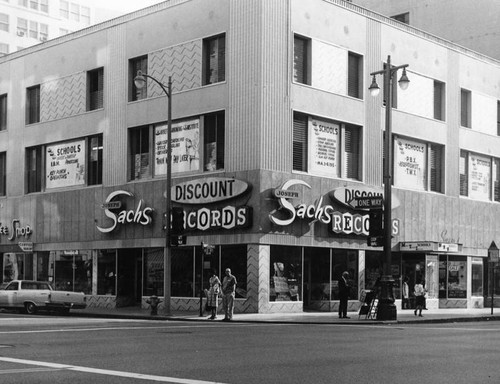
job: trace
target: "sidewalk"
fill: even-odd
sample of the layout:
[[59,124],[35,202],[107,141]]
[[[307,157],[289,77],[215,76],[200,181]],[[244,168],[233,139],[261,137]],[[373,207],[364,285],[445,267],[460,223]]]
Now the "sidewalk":
[[[310,324],[395,324],[426,323],[466,322],[477,321],[489,321],[500,320],[500,308],[495,308],[491,316],[491,308],[483,308],[481,309],[431,309],[422,311],[423,317],[415,316],[413,310],[398,310],[396,321],[379,321],[371,319],[366,319],[364,315],[359,317],[357,312],[348,313],[349,319],[339,319],[337,313],[331,312],[276,313],[272,314],[246,313],[242,314],[234,313],[233,322],[239,322],[260,323],[264,322],[275,323]],[[208,321],[209,314],[205,313],[201,318],[198,312],[173,312],[170,316],[166,316],[160,312],[158,315],[151,315],[149,309],[143,309],[136,307],[127,307],[112,309],[89,308],[82,310],[72,310],[71,315],[77,317],[92,317],[97,318],[157,320],[172,321]],[[224,314],[219,314],[217,320],[222,320]]]

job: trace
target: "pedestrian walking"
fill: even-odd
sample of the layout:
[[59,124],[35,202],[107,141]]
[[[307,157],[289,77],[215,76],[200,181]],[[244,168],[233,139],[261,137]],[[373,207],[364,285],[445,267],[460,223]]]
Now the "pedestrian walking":
[[226,268],[225,272],[225,276],[222,283],[222,292],[223,296],[222,300],[225,316],[222,321],[231,321],[233,317],[235,290],[237,282],[235,277],[231,273],[231,268]]
[[348,279],[350,274],[346,271],[344,271],[341,276],[338,283],[339,291],[339,301],[340,299],[339,308],[339,318],[349,318],[347,315],[347,311],[348,301],[350,293],[350,285]]
[[420,311],[419,312],[418,316],[423,317],[422,314],[422,309],[424,308],[425,298],[425,289],[421,282],[421,280],[418,280],[414,287],[414,292],[416,304],[416,308],[414,312],[415,316],[417,315],[417,311]]
[[409,298],[409,292],[408,277],[406,276],[404,276],[402,286],[402,309],[410,309]]
[[215,270],[211,270],[211,276],[209,279],[209,284],[210,286],[206,293],[207,295],[207,300],[206,309],[211,311],[211,315],[208,319],[213,320],[217,318],[218,298],[220,293],[221,287],[221,283],[217,275]]

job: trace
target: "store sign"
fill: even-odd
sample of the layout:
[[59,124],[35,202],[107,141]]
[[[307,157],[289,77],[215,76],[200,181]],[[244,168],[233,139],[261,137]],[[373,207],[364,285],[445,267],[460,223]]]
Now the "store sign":
[[135,209],[128,210],[124,209],[117,213],[112,211],[111,210],[114,204],[109,204],[113,202],[113,199],[119,196],[124,196],[133,197],[133,193],[121,190],[110,193],[102,207],[104,207],[105,215],[113,221],[112,225],[108,227],[101,227],[97,225],[96,226],[99,231],[103,233],[108,233],[113,231],[120,224],[137,223],[145,226],[152,223],[152,218],[153,208],[149,207],[143,207],[144,201],[141,199]]
[[[332,197],[337,201],[342,204],[350,208],[354,205],[356,201],[362,198],[378,198],[383,199],[384,193],[382,189],[360,186],[354,186],[350,187],[343,187],[335,189],[334,191],[330,193],[330,197]],[[392,209],[397,208],[400,204],[399,200],[396,195],[392,193],[391,205]],[[358,205],[355,209],[369,209],[369,206],[363,207]]]
[[22,251],[28,253],[32,253],[33,251],[33,243],[31,242],[19,242],[18,244]]
[[172,200],[178,203],[189,204],[207,204],[230,199],[238,196],[244,193],[248,190],[249,186],[246,182],[231,178],[213,177],[193,180],[181,183],[172,187],[171,192]]
[[460,252],[461,244],[454,244],[434,242],[430,241],[426,242],[420,242],[416,241],[414,242],[400,242],[400,251],[405,251],[436,252],[442,252],[446,253],[450,252]]
[[[291,224],[297,219],[306,219],[315,220],[331,226],[331,230],[336,233],[363,235],[368,236],[369,232],[369,214],[353,214],[349,212],[343,213],[336,211],[334,207],[330,205],[323,205],[323,197],[321,197],[312,204],[301,203],[295,206],[291,203],[283,192],[295,186],[303,186],[310,189],[312,186],[301,180],[293,179],[287,181],[278,189],[283,197],[278,198],[280,208],[271,212],[268,217],[272,223],[281,226],[286,226]],[[399,220],[394,220],[392,226],[392,232],[395,236],[399,233]]]
[[13,219],[10,226],[4,224],[0,222],[0,236],[8,236],[8,240],[11,241],[18,239],[25,239],[31,236],[33,232],[32,226],[28,225],[22,226],[19,219]]
[[85,184],[85,171],[86,167],[85,158],[85,140],[69,142],[46,146],[46,189],[74,186]]
[[200,231],[219,229],[224,229],[228,230],[233,229],[250,227],[252,224],[253,211],[251,207],[247,206],[241,206],[237,207],[231,206],[227,206],[220,209],[212,209],[204,208],[197,210],[184,213],[184,228],[187,230],[202,230]]

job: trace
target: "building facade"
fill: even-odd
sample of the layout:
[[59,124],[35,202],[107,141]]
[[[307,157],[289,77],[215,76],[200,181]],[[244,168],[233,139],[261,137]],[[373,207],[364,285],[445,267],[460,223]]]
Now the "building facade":
[[[402,279],[407,278],[410,286],[423,279],[428,291],[428,308],[482,308],[488,295],[488,247],[500,234],[495,220],[500,213],[500,143],[498,118],[500,63],[341,0],[270,0],[233,1],[171,0],[1,58],[0,98],[6,107],[1,112],[0,149],[0,258],[4,282],[18,277],[49,281],[56,287],[86,292],[90,306],[110,308],[132,305],[142,306],[151,295],[163,296],[166,192],[167,95],[154,80],[138,90],[133,82],[139,69],[166,85],[172,79],[172,238],[177,242],[172,248],[170,271],[171,307],[175,310],[198,309],[201,290],[206,287],[210,269],[220,274],[229,266],[237,279],[236,312],[335,311],[338,307],[338,278],[348,270],[353,286],[349,309],[358,310],[363,289],[375,289],[383,267],[382,247],[369,245],[370,213],[356,204],[356,197],[383,197],[382,179],[384,108],[383,97],[371,97],[367,90],[373,72],[382,69],[389,54],[394,65],[408,64],[409,89],[394,91],[392,119],[393,186],[392,261],[396,303],[401,308]],[[213,252],[203,252],[201,243],[213,245]]]

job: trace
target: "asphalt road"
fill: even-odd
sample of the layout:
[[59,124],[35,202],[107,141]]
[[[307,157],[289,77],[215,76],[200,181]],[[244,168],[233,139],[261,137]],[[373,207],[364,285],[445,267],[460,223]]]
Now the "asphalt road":
[[88,319],[52,316],[24,316],[0,313],[0,380],[1,384],[20,383],[152,383],[158,382],[181,383],[226,383],[230,384],[277,383],[427,383],[455,383],[500,383],[500,322],[407,325],[299,325],[197,322]]

